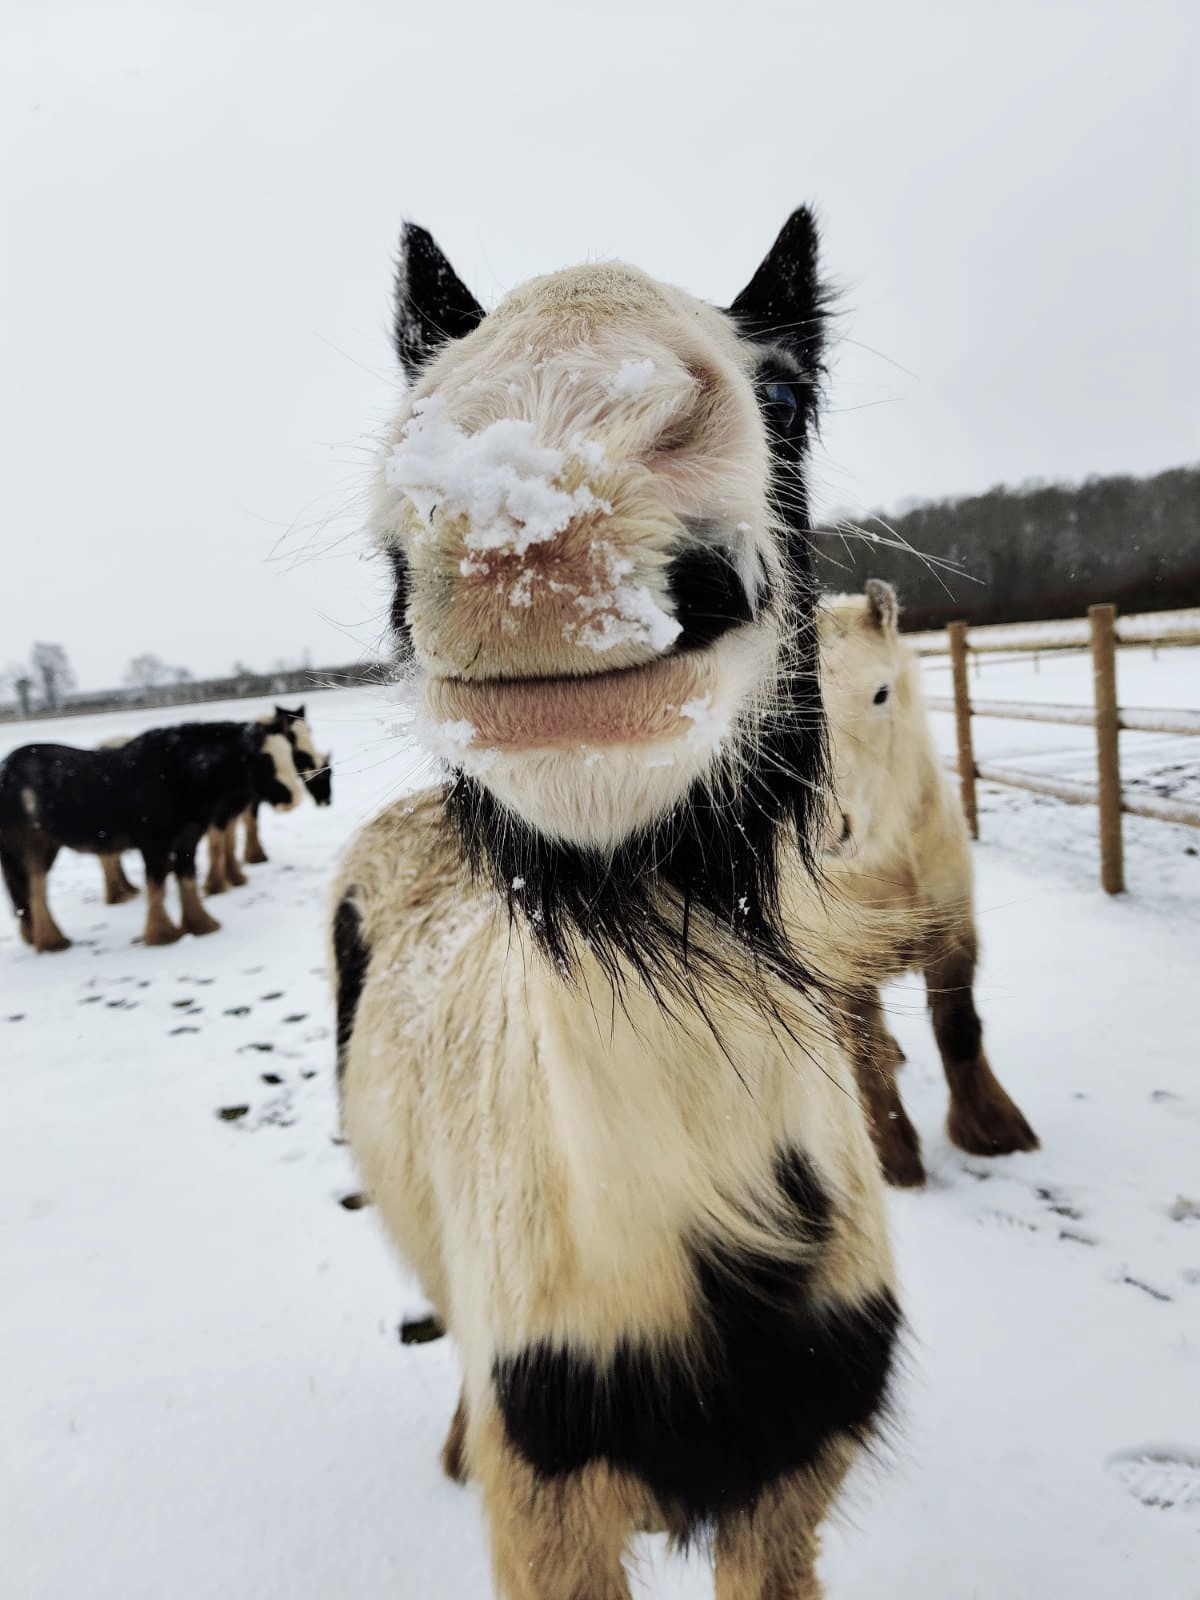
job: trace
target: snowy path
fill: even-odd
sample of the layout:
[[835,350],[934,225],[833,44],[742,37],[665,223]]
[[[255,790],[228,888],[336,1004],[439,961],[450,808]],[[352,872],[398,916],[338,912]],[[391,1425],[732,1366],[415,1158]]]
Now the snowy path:
[[[0,1592],[10,1600],[479,1600],[490,1594],[476,1497],[441,1480],[436,1457],[457,1389],[448,1343],[401,1346],[396,1325],[421,1302],[385,1249],[374,1212],[339,1204],[359,1188],[338,1135],[320,924],[331,862],[350,831],[417,768],[412,755],[384,736],[390,710],[362,693],[338,692],[309,701],[318,740],[338,752],[334,809],[266,819],[269,864],[212,907],[227,926],[215,937],[150,951],[132,944],[142,907],[104,908],[94,861],[64,857],[51,878],[56,915],[79,944],[62,956],[35,958],[0,918],[0,1037],[6,1080],[0,1132],[0,1367],[6,1449],[0,1487]],[[940,1135],[945,1095],[917,990],[892,991],[893,1025],[909,1057],[903,1093],[923,1136],[932,1180],[925,1192],[891,1197],[912,1334],[899,1428],[892,1452],[859,1483],[826,1547],[830,1600],[1200,1600],[1200,864],[1195,833],[1149,822],[1136,834],[1130,896],[1111,903],[1094,886],[1094,821],[1088,811],[1016,796],[986,811],[978,893],[986,957],[979,992],[993,1062],[1043,1138],[1042,1152],[991,1163],[961,1156]],[[699,1600],[711,1585],[647,1541],[639,1594]],[[40,735],[82,743],[154,721],[153,714],[0,730],[5,746]],[[1122,1453],[1161,1449],[1183,1465],[1172,1480],[1121,1464]]]

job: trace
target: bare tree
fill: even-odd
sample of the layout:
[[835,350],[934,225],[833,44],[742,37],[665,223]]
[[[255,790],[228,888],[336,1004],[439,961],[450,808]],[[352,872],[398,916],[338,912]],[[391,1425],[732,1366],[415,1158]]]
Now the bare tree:
[[29,717],[32,709],[32,693],[34,681],[28,668],[20,664],[8,664],[0,673],[0,686],[15,695],[22,717]]
[[132,659],[124,675],[124,683],[132,687],[141,688],[156,688],[170,681],[173,675],[172,669],[154,653],[143,653]]
[[62,697],[75,686],[75,676],[63,645],[39,642],[34,645],[31,655],[31,664],[34,674],[41,680],[45,704],[52,709],[57,709],[61,703]]

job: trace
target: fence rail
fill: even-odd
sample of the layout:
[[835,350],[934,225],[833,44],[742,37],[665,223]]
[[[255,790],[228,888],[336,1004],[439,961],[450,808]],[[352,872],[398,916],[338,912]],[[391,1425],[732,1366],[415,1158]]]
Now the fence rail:
[[[1117,695],[1116,658],[1119,645],[1179,646],[1200,643],[1200,608],[1117,619],[1113,605],[1090,606],[1087,619],[985,627],[969,630],[964,622],[951,622],[944,632],[910,635],[908,641],[920,656],[950,655],[954,695],[927,697],[930,709],[954,712],[958,759],[944,763],[959,775],[963,808],[973,837],[978,837],[977,780],[1017,787],[1075,804],[1096,805],[1099,809],[1102,885],[1110,895],[1124,890],[1122,813],[1200,828],[1200,807],[1121,788],[1119,738],[1121,730],[1200,737],[1200,709],[1120,708]],[[1093,706],[1082,706],[994,700],[971,701],[967,663],[971,654],[1036,652],[1087,647],[1092,655]],[[1091,727],[1096,730],[1097,782],[1093,783],[974,760],[971,722],[977,716]]]
[[[970,629],[970,654],[1053,651],[1089,647],[1092,642],[1090,616],[1097,608],[1091,607],[1087,618],[1017,624],[988,625]],[[1200,607],[1165,612],[1133,614],[1115,620],[1115,637],[1120,645],[1176,646],[1200,644]],[[920,656],[951,654],[949,631],[956,624],[950,624],[947,629],[906,635],[906,641]]]

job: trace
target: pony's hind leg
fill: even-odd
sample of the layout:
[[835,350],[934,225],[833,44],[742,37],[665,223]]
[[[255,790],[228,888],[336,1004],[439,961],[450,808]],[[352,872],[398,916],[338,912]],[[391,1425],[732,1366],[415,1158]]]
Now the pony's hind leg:
[[986,1156],[1038,1149],[1040,1143],[1028,1122],[994,1075],[983,1050],[982,1029],[973,1001],[973,984],[976,962],[976,942],[973,930],[961,930],[933,954],[925,968],[928,999],[935,1034],[950,1091],[950,1107],[947,1122],[948,1135],[954,1144],[968,1153]]
[[917,1187],[925,1182],[919,1137],[902,1104],[896,1082],[896,1071],[903,1057],[898,1045],[883,1025],[878,991],[873,989],[857,995],[847,1003],[847,1040],[861,1097],[867,1114],[871,1134],[886,1181],[897,1187]]
[[69,948],[72,942],[59,928],[50,911],[47,898],[47,880],[50,868],[58,852],[58,846],[33,842],[25,851],[25,863],[28,873],[30,918],[33,948],[39,952],[57,952]]
[[128,879],[124,873],[120,855],[116,853],[108,853],[100,856],[105,886],[105,902],[110,905],[121,904],[137,896],[138,890]]
[[494,1417],[481,1429],[471,1428],[470,1460],[481,1481],[489,1525],[496,1592],[500,1600],[632,1600],[622,1559],[631,1528],[630,1508],[618,1482],[605,1467],[592,1466],[551,1479],[540,1478],[506,1441],[499,1419]]

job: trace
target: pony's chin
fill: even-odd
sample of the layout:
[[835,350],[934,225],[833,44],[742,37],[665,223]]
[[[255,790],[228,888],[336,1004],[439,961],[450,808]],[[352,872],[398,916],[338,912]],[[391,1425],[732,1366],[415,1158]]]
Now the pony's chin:
[[573,679],[516,679],[479,682],[433,677],[425,683],[419,729],[423,742],[442,759],[476,779],[509,812],[541,835],[581,847],[608,850],[665,818],[698,783],[713,777],[733,729],[769,664],[774,642],[760,630],[742,629],[706,649],[662,658],[643,667]]
[[626,837],[652,827],[682,801],[697,779],[703,778],[714,765],[718,753],[715,749],[702,753],[685,745],[672,749],[664,744],[662,748],[632,747],[540,751],[524,755],[498,756],[475,771],[470,757],[459,763],[510,813],[535,832],[560,842],[602,851],[615,849]]

